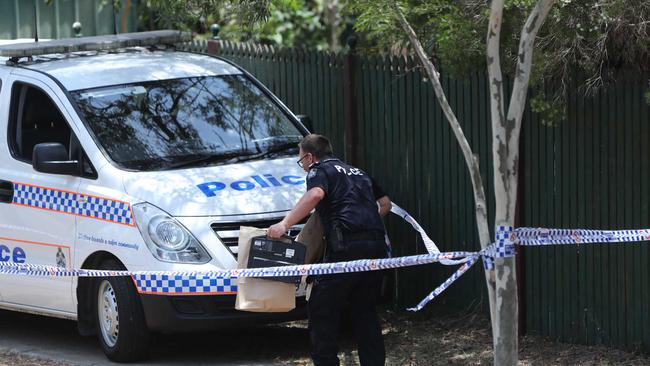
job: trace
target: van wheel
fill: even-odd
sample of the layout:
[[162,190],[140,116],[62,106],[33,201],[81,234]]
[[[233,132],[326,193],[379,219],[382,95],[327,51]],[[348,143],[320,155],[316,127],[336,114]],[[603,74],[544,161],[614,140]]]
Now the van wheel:
[[[130,277],[108,277],[106,278],[98,278],[95,283],[94,299],[95,317],[99,342],[105,354],[110,360],[118,362],[129,362],[141,360],[147,357],[150,337],[149,331],[146,325],[141,303]],[[124,270],[123,266],[115,260],[109,259],[100,264],[99,269]]]

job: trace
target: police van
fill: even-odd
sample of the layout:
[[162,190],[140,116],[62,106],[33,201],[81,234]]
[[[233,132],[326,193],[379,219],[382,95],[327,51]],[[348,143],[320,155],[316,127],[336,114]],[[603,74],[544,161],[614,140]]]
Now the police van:
[[[297,201],[305,189],[304,171],[296,164],[297,144],[309,129],[250,74],[228,61],[213,56],[177,51],[172,45],[188,39],[188,35],[171,30],[40,42],[0,45],[0,180],[0,261],[15,264],[47,265],[70,269],[181,271],[203,271],[236,268],[238,231],[241,224],[265,228],[281,219]],[[282,321],[304,316],[304,306],[283,314],[258,314],[235,311],[236,281],[137,285],[131,277],[82,277],[0,274],[0,308],[75,320],[82,335],[96,334],[105,353],[113,361],[132,361],[146,356],[150,332],[194,331],[230,326],[245,321]]]

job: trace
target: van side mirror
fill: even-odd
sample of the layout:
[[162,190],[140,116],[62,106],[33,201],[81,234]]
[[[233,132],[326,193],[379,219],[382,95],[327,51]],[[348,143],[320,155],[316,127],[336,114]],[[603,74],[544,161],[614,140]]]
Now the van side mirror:
[[305,115],[299,115],[295,116],[297,117],[301,124],[307,128],[310,133],[314,133],[313,123],[311,118],[309,116]]
[[34,146],[32,164],[34,169],[39,172],[55,174],[79,176],[79,162],[76,160],[69,160],[67,149],[60,143],[40,143]]

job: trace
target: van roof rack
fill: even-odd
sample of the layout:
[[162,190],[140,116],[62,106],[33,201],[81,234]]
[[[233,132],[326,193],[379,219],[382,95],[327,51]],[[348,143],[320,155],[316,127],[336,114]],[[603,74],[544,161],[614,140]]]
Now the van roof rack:
[[58,54],[74,52],[93,51],[106,51],[129,47],[143,47],[152,46],[160,44],[174,44],[191,40],[191,34],[188,32],[184,32],[173,30],[160,30],[156,31],[125,33],[112,35],[72,38],[40,42],[24,43],[19,43],[0,46],[0,57],[8,57],[16,61],[21,58],[50,54]]

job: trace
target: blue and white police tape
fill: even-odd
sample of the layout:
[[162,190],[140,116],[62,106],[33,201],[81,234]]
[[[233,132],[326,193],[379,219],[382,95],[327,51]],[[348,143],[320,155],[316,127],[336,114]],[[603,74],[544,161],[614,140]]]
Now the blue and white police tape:
[[419,304],[412,308],[408,308],[407,310],[416,312],[420,310],[429,302],[439,295],[466,272],[466,271],[470,269],[479,258],[479,256],[471,256],[473,257],[468,257],[468,261],[461,265],[458,270],[453,273],[450,277],[435,289],[428,295],[422,300],[421,300]]
[[[312,264],[293,266],[240,269],[227,269],[207,271],[128,271],[106,270],[74,269],[42,265],[26,264],[17,264],[9,262],[0,262],[0,274],[11,274],[16,275],[65,277],[63,276],[92,277],[131,276],[140,291],[145,291],[154,284],[160,288],[160,293],[171,292],[168,287],[174,287],[178,284],[193,283],[208,283],[215,279],[228,284],[232,278],[245,277],[274,277],[337,274],[389,269],[428,264],[450,259],[471,257],[470,261],[464,264],[457,273],[440,286],[419,305],[416,311],[420,309],[448,287],[478,260],[479,253],[467,252],[450,252],[382,259],[369,259],[344,262]],[[188,286],[191,292],[198,294],[210,292],[212,287]]]
[[[601,230],[529,228],[517,228],[498,226],[496,232],[496,241],[480,252],[451,252],[441,253],[419,224],[405,211],[395,204],[392,212],[400,216],[408,222],[420,233],[429,254],[382,259],[370,259],[345,262],[312,264],[277,267],[242,269],[220,269],[208,271],[130,271],[70,269],[60,267],[22,263],[0,262],[0,274],[8,274],[34,276],[66,276],[89,277],[132,276],[138,286],[143,283],[170,281],[184,281],[200,279],[217,279],[228,281],[232,278],[245,277],[280,277],[348,273],[406,267],[438,262],[449,265],[462,263],[455,273],[433,291],[415,307],[408,310],[418,311],[446,289],[472,267],[478,259],[482,258],[486,269],[494,268],[494,259],[515,256],[515,245],[534,246],[650,241],[650,229],[605,231]],[[199,295],[203,291],[198,287],[195,291]]]
[[207,278],[271,277],[299,276],[350,273],[406,267],[433,263],[438,262],[442,259],[451,259],[478,256],[478,253],[470,252],[448,252],[381,259],[367,259],[344,262],[310,264],[275,267],[236,269],[218,269],[207,271],[133,271],[108,270],[74,269],[44,265],[28,264],[29,263],[18,264],[10,262],[0,262],[0,273],[20,275],[39,276],[72,277],[147,276],[190,276],[194,277],[203,276]]
[[[391,212],[401,217],[405,221],[411,225],[420,235],[427,250],[428,254],[440,253],[440,251],[434,242],[430,238],[425,231],[413,217],[406,211],[397,205],[393,203],[391,208]],[[456,265],[461,264],[467,262],[470,258],[465,258],[456,260],[445,259],[440,261],[441,264],[448,265]]]
[[509,257],[515,255],[514,245],[529,246],[562,245],[577,245],[582,244],[605,243],[638,242],[650,240],[650,229],[620,230],[565,229],[529,228],[526,227],[516,228],[502,226],[498,226],[496,232],[496,242],[492,246],[488,247],[484,259],[484,265],[486,269],[490,269],[494,268],[494,264],[491,258],[502,257]]
[[513,234],[513,227],[499,226],[496,228],[495,237],[496,241],[484,249],[482,250],[483,254],[483,259],[484,269],[489,270],[494,269],[495,265],[494,262],[494,258],[503,258],[515,256],[516,252],[514,245],[516,244],[516,234]]
[[[531,228],[526,227],[514,228],[506,226],[497,226],[495,235],[496,241],[478,253],[482,257],[485,269],[494,269],[494,258],[503,258],[515,256],[515,245],[528,246],[567,245],[573,245],[607,243],[637,242],[650,241],[650,229],[616,230],[565,229]],[[477,257],[473,256],[462,266],[442,284],[432,292],[415,307],[408,310],[417,311],[421,309],[469,269],[475,262]]]
[[650,241],[650,229],[624,230],[597,230],[575,229],[557,229],[535,228],[527,228],[523,227],[514,229],[514,237],[509,240],[515,242],[519,245],[530,246],[570,244],[609,243]]

